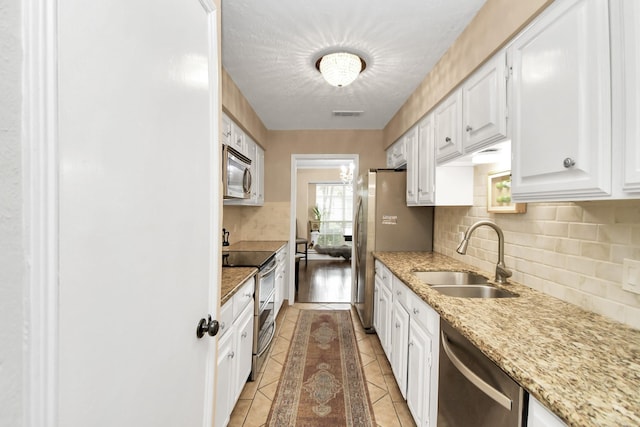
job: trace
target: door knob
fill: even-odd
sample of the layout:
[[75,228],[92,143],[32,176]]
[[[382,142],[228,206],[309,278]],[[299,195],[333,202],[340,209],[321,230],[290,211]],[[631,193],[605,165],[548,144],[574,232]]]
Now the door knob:
[[218,333],[219,329],[219,323],[217,320],[213,320],[209,314],[207,319],[203,318],[199,321],[197,328],[196,334],[199,339],[203,337],[206,333],[210,336],[214,336]]
[[563,162],[563,166],[566,168],[570,168],[574,166],[575,166],[576,162],[572,158],[568,157],[566,158],[565,158]]

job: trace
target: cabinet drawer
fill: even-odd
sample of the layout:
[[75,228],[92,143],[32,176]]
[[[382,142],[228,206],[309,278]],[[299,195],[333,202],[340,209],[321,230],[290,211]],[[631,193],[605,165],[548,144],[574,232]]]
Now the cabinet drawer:
[[233,304],[232,299],[225,304],[221,308],[219,322],[219,332],[220,336],[224,335],[226,331],[230,329],[233,322]]
[[375,273],[378,277],[383,285],[388,289],[391,290],[392,285],[391,282],[392,275],[386,266],[382,262],[375,260]]
[[405,309],[410,310],[408,303],[409,294],[413,294],[409,289],[401,280],[394,276],[392,276],[393,279],[392,282],[393,302],[399,302]]
[[233,319],[237,318],[243,310],[249,303],[253,301],[254,290],[255,286],[255,279],[256,278],[252,277],[241,287],[233,297]]
[[425,328],[431,336],[437,336],[439,327],[439,316],[437,312],[422,300],[419,296],[412,292],[409,294],[409,310],[411,318],[421,324]]

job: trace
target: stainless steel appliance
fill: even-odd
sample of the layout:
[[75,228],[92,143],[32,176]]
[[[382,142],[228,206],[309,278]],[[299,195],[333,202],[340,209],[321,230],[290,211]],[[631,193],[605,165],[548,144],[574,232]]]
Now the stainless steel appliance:
[[469,426],[486,427],[520,427],[525,424],[523,410],[527,406],[525,401],[528,397],[527,393],[514,381],[470,342],[445,321],[441,319],[441,331],[439,363],[438,416],[437,427],[464,427]]
[[372,169],[358,178],[356,210],[354,225],[354,243],[355,269],[352,299],[364,328],[369,332],[373,332],[374,264],[372,251],[431,251],[433,243],[433,207],[406,207],[406,170]]
[[228,145],[223,145],[222,150],[222,164],[223,186],[223,197],[227,199],[232,198],[246,199],[250,197],[252,181],[250,166],[251,166],[251,159],[250,159]]
[[274,306],[275,308],[275,273],[277,264],[274,252],[266,251],[228,251],[223,253],[223,267],[237,267],[250,266],[259,268],[256,278],[254,297],[254,324],[252,368],[250,380],[255,380],[260,369],[266,360],[267,353],[275,336],[276,328]]

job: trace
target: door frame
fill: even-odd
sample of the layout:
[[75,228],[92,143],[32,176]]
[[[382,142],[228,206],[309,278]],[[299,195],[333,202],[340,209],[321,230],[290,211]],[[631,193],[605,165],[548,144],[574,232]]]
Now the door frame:
[[[357,179],[359,175],[359,154],[291,154],[291,169],[290,173],[291,177],[290,216],[290,224],[289,241],[293,250],[289,250],[288,271],[290,272],[288,280],[288,296],[289,306],[295,303],[295,264],[295,256],[296,249],[295,245],[296,237],[296,208],[297,180],[297,171],[301,163],[316,160],[321,163],[324,160],[339,160],[350,161],[354,163],[354,178],[352,184],[354,191],[356,195]],[[351,265],[352,271],[355,271],[355,260],[353,256],[351,258]],[[355,210],[356,197],[354,197],[353,204]],[[352,278],[352,289],[353,287],[353,276]]]
[[[30,427],[58,427],[59,309],[59,202],[58,75],[58,0],[22,0],[23,51],[22,86],[23,103],[22,112],[23,203],[23,239],[25,258],[23,336],[26,344],[23,351],[23,425]],[[210,98],[211,111],[217,112],[211,121],[212,148],[211,157],[212,165],[220,165],[219,140],[219,122],[221,115],[219,41],[220,22],[216,0],[198,0],[208,17],[209,25],[209,49],[210,59],[214,58],[209,67],[210,84],[215,87]],[[214,350],[214,356],[205,369],[206,380],[204,393],[205,405],[203,427],[210,427],[213,421],[215,394],[215,364],[216,356]],[[212,185],[211,225],[213,230],[222,227],[220,187]],[[211,293],[219,292],[221,262],[215,256],[211,266]],[[213,182],[221,182],[220,167],[212,167],[212,174]],[[220,309],[218,295],[209,295],[214,304],[216,317]]]

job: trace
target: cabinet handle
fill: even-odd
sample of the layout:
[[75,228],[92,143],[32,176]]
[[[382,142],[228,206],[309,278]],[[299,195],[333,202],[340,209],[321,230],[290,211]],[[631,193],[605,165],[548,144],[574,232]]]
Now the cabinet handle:
[[466,131],[469,132],[471,132],[473,130],[471,126],[469,125],[466,126]]
[[399,322],[396,322],[395,327],[397,328],[401,327],[400,326]]
[[412,191],[408,191],[409,196],[410,195],[413,195],[413,192]]
[[228,358],[233,359],[235,356],[235,352],[231,351],[233,352],[230,352],[227,356]]
[[252,293],[245,293],[245,295],[244,293],[245,297],[250,298],[253,296]]
[[423,192],[422,188],[418,188],[418,192],[421,193]]
[[451,138],[450,137],[446,137],[445,140],[445,142],[449,143],[451,142]]
[[399,297],[401,295],[401,291],[397,291],[396,293]]
[[224,136],[228,137],[231,136],[231,131],[228,131],[224,133]]
[[241,336],[243,339],[247,337],[247,332],[245,332],[247,331],[243,332]]
[[564,159],[563,164],[565,168],[569,168],[573,167],[576,163],[575,162],[572,158],[568,157]]
[[413,342],[409,342],[409,344],[408,344],[410,347],[415,345],[414,344]]
[[415,315],[419,314],[419,310],[417,308],[413,308],[413,314]]
[[223,328],[224,330],[226,326],[225,322],[221,322],[220,327],[221,331]]

